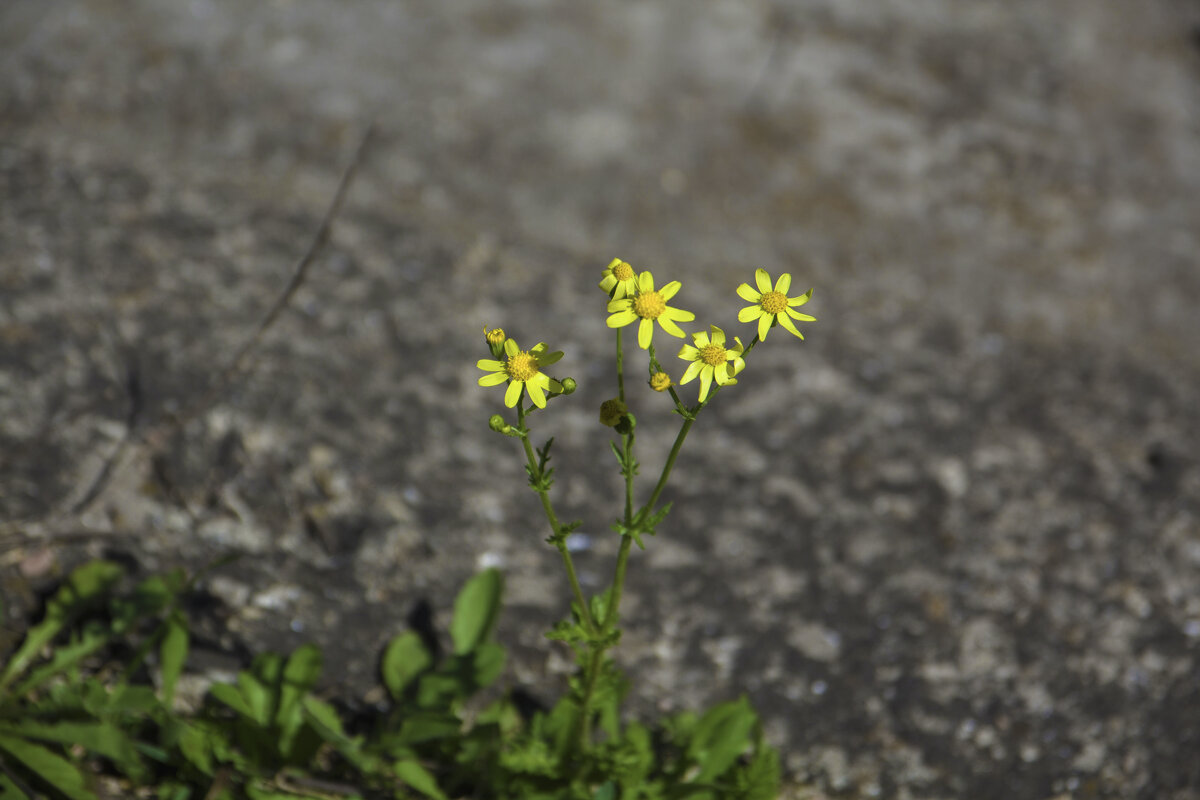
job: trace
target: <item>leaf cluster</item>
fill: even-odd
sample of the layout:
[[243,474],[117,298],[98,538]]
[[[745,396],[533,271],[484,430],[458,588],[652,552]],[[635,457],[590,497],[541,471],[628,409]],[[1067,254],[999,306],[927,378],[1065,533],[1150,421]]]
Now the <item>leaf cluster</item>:
[[[763,800],[776,796],[779,779],[778,755],[764,742],[758,719],[745,699],[717,706],[702,714],[681,713],[652,727],[622,720],[617,710],[629,684],[611,660],[605,657],[588,692],[581,672],[558,702],[546,709],[515,691],[497,690],[506,652],[493,638],[503,596],[503,578],[493,569],[472,577],[456,598],[447,652],[411,630],[392,638],[381,656],[380,671],[389,702],[385,711],[353,714],[318,690],[323,661],[318,647],[306,644],[287,656],[263,652],[230,683],[212,683],[200,709],[179,711],[173,697],[186,665],[190,636],[182,601],[194,583],[178,570],[122,589],[127,577],[119,565],[97,560],[75,570],[46,606],[46,612],[0,672],[0,800],[40,796],[85,800],[109,796],[152,796],[174,800],[254,800],[384,798],[525,798]],[[594,720],[601,739],[589,748],[578,746],[583,719]],[[569,642],[579,620],[559,628]],[[605,598],[596,597],[594,612],[603,615]],[[576,646],[580,658],[592,651]]]

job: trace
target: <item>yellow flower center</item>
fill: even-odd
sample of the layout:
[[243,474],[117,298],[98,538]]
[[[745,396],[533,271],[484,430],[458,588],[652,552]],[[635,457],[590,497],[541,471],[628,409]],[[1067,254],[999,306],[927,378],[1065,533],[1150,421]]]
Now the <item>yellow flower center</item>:
[[639,317],[652,320],[656,319],[666,310],[666,303],[657,291],[653,291],[637,295],[632,302],[632,310]]
[[773,291],[767,291],[761,297],[759,303],[764,312],[771,314],[778,314],[782,312],[787,308],[788,299],[784,293]]
[[635,272],[631,265],[626,262],[621,262],[612,269],[612,274],[617,280],[622,281],[630,280],[635,276]]
[[710,344],[699,349],[700,360],[706,364],[714,367],[723,364],[727,359],[727,352],[725,348],[715,344]]
[[505,371],[511,380],[520,381],[527,381],[537,375],[539,371],[536,359],[527,351],[521,351],[507,359]]
[[653,390],[660,392],[667,390],[673,384],[668,374],[664,372],[657,372],[650,378],[650,385]]

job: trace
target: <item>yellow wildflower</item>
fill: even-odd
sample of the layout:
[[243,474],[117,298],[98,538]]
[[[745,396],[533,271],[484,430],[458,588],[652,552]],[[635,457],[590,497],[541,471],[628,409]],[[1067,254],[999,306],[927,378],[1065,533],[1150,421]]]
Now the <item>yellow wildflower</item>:
[[610,264],[602,272],[602,281],[598,284],[600,288],[609,293],[610,299],[621,299],[634,294],[637,288],[637,274],[630,264],[615,257]]
[[737,294],[745,300],[756,304],[744,308],[739,312],[738,319],[744,323],[758,321],[758,338],[764,341],[768,331],[776,322],[800,339],[804,338],[791,320],[816,321],[815,317],[793,311],[793,307],[801,306],[808,302],[812,295],[812,289],[800,296],[789,298],[787,294],[790,288],[791,278],[790,273],[782,273],[772,289],[770,276],[764,269],[757,269],[755,274],[758,291],[745,282],[737,288]]
[[638,276],[636,293],[629,297],[611,300],[607,307],[611,315],[607,320],[608,327],[622,327],[639,320],[638,343],[643,350],[651,346],[655,320],[669,334],[682,339],[685,333],[676,325],[676,321],[692,321],[695,317],[694,313],[670,307],[666,303],[681,289],[681,282],[673,281],[655,291],[653,275],[648,271],[644,271]]
[[719,386],[736,383],[735,376],[744,369],[745,363],[741,356],[744,350],[739,338],[735,337],[735,345],[731,348],[726,347],[726,337],[723,331],[716,326],[710,326],[710,334],[702,331],[691,335],[696,346],[684,345],[678,354],[679,358],[692,362],[681,379],[680,384],[686,384],[698,376],[701,381],[699,401],[704,403],[714,379]]
[[480,386],[491,386],[509,382],[504,399],[507,407],[511,408],[515,406],[523,391],[527,391],[535,406],[543,409],[546,405],[546,391],[560,392],[564,389],[561,384],[540,371],[541,368],[557,362],[563,355],[562,351],[548,352],[546,344],[540,343],[527,351],[521,351],[514,339],[508,338],[503,343],[505,357],[504,361],[484,359],[477,362],[477,367],[491,373],[477,379]]

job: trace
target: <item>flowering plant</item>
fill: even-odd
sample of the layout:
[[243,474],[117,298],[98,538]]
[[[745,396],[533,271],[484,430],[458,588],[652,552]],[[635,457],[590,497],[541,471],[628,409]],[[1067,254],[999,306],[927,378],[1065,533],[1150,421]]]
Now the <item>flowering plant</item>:
[[[815,321],[814,317],[794,311],[810,299],[813,291],[789,298],[791,276],[784,272],[773,285],[769,274],[760,268],[755,274],[756,289],[743,282],[736,294],[754,304],[741,309],[738,320],[756,325],[755,334],[747,346],[715,325],[693,334],[677,353],[688,366],[677,378],[681,386],[700,378],[696,403],[685,403],[668,366],[658,360],[653,342],[655,321],[668,336],[687,338],[677,323],[695,320],[694,313],[666,305],[683,287],[678,279],[657,287],[650,271],[637,272],[627,261],[615,258],[603,271],[599,287],[607,293],[608,326],[615,329],[617,396],[602,404],[599,420],[620,438],[611,443],[625,486],[623,511],[611,527],[621,536],[611,587],[589,599],[579,581],[567,539],[581,522],[562,523],[551,500],[550,438],[542,448],[533,447],[530,420],[532,412],[547,408],[547,400],[570,394],[576,389],[572,378],[553,378],[541,370],[563,357],[540,343],[526,352],[500,329],[484,330],[493,357],[476,363],[486,374],[478,379],[481,386],[505,385],[504,404],[517,410],[513,422],[496,413],[490,418],[491,429],[522,441],[530,487],[537,493],[551,531],[547,541],[558,550],[572,591],[572,619],[561,622],[546,636],[568,643],[575,650],[579,671],[569,693],[550,715],[546,724],[555,726],[559,759],[579,776],[645,732],[635,724],[622,728],[618,711],[625,684],[609,653],[620,640],[620,605],[632,547],[644,548],[644,537],[654,535],[671,508],[659,502],[686,437],[702,411],[722,389],[736,384],[753,349],[778,325],[803,340],[793,321]],[[638,347],[646,352],[649,384],[656,392],[668,394],[682,422],[661,473],[647,500],[635,504],[635,480],[639,465],[635,458],[636,418],[629,408],[625,385],[622,329],[636,322]],[[778,777],[777,755],[762,740],[758,719],[744,702],[709,711],[741,731],[690,778],[702,786],[727,781],[745,785],[757,775],[763,789]]]

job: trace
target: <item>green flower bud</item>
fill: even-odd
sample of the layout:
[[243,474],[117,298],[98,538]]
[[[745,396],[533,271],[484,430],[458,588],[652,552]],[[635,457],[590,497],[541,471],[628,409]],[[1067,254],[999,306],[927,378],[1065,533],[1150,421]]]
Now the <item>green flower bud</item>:
[[567,395],[571,394],[577,389],[577,382],[572,378],[569,377],[564,379],[560,382],[562,386],[562,394]]
[[489,428],[498,433],[507,433],[510,426],[505,421],[502,416],[498,414],[493,414],[489,420]]
[[611,427],[616,427],[627,413],[628,410],[626,404],[617,398],[613,398],[604,402],[601,406],[599,417],[601,424]]

